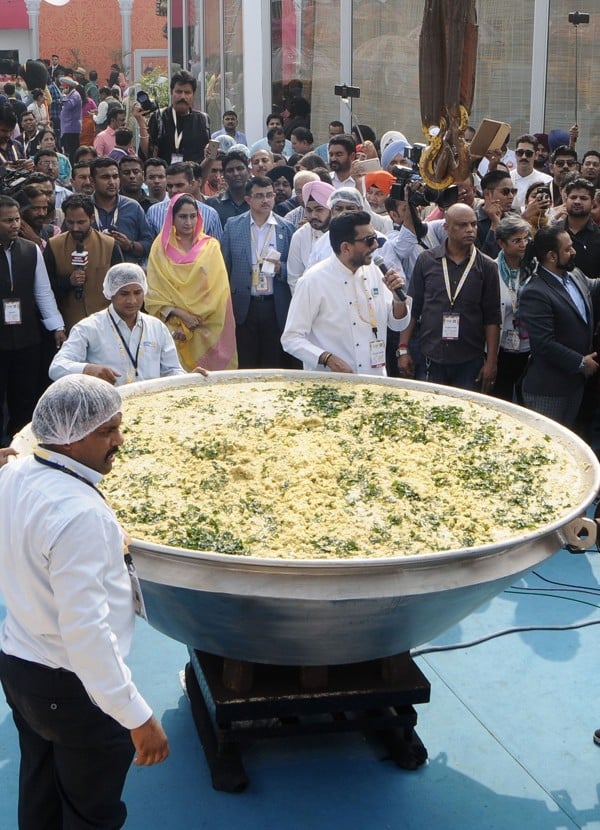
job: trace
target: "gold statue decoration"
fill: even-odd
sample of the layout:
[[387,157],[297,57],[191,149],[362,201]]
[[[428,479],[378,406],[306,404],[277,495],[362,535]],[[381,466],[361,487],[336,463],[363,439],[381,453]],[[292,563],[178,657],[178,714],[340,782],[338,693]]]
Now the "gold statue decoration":
[[473,102],[477,53],[477,18],[475,0],[426,0],[420,37],[419,54],[420,101],[423,132],[428,145],[422,153],[419,166],[422,178],[428,186],[440,190],[456,182],[464,181],[470,173],[470,155],[464,136]]

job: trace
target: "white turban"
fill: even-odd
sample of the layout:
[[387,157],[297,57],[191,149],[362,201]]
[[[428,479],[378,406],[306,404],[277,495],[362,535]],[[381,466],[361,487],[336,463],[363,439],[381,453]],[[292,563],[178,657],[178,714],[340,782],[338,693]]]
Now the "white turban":
[[82,374],[66,375],[54,383],[43,393],[34,410],[31,426],[33,434],[39,443],[51,445],[65,445],[79,441],[120,412],[122,403],[119,393],[108,383],[92,376]]

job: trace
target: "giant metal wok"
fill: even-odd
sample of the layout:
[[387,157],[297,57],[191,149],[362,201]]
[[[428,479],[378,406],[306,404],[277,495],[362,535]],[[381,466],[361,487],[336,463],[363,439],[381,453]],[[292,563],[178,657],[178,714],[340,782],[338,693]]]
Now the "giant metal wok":
[[274,664],[319,665],[358,662],[403,652],[439,635],[569,542],[576,545],[579,536],[586,536],[585,545],[595,538],[595,525],[588,519],[580,519],[600,487],[600,467],[591,449],[569,430],[528,410],[489,397],[412,381],[318,373],[280,372],[225,372],[212,374],[208,381],[192,376],[147,381],[122,388],[123,396],[146,394],[167,387],[205,383],[230,383],[279,378],[287,385],[302,380],[373,383],[437,393],[461,399],[470,398],[486,408],[506,412],[565,445],[583,473],[585,483],[582,501],[557,521],[504,542],[445,552],[372,559],[316,560],[284,560],[185,550],[134,539],[130,547],[141,582],[149,623],[167,636],[198,649],[235,659]]

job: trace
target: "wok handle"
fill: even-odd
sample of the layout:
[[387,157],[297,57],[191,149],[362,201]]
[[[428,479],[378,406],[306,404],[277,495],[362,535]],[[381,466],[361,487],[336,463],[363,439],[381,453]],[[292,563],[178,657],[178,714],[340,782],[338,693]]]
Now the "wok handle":
[[578,517],[570,522],[562,528],[562,533],[564,540],[565,547],[571,552],[582,552],[587,550],[596,543],[598,524],[592,519],[585,517]]

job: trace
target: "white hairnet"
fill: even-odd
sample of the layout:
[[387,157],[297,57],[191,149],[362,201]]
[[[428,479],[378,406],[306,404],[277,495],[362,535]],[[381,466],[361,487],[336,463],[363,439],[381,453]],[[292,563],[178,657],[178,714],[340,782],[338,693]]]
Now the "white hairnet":
[[124,262],[110,267],[106,273],[103,285],[103,293],[107,300],[111,300],[119,290],[126,285],[139,284],[143,289],[145,295],[148,290],[146,276],[141,266],[134,263]]
[[361,193],[355,187],[342,187],[335,190],[329,197],[327,206],[331,209],[337,204],[341,202],[346,202],[355,204],[364,210],[364,201]]
[[63,445],[73,443],[84,438],[109,420],[121,410],[121,397],[115,388],[105,381],[88,375],[75,374],[62,377],[48,388],[39,399],[33,414],[31,426],[33,434],[40,444]]

